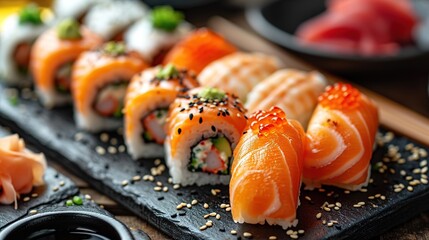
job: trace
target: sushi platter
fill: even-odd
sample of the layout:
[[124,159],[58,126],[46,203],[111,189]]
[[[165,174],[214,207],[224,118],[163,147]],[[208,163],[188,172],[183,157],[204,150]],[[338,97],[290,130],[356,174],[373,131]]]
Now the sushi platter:
[[[369,239],[429,209],[428,161],[429,143],[427,137],[429,120],[364,89],[313,69],[223,19],[216,18],[208,23],[212,28],[194,28],[185,21],[182,13],[166,5],[149,9],[139,1],[107,1],[103,3],[89,1],[74,18],[65,17],[56,9],[57,19],[46,25],[40,36],[28,35],[25,44],[5,35],[7,55],[1,56],[0,63],[9,61],[12,65],[0,68],[4,85],[0,83],[0,124],[7,126],[49,157],[163,232],[174,239],[287,239]],[[45,159],[26,150],[18,139],[6,139],[14,142],[7,145],[6,157],[13,156],[8,152],[19,151],[28,160],[36,177],[30,179],[35,187],[43,180],[39,170]],[[43,25],[41,10],[37,6],[28,5],[8,24],[22,30],[22,26]],[[0,186],[1,202],[9,203],[29,187],[10,186],[13,181],[8,179],[7,185]],[[99,22],[93,20],[101,14],[105,19]],[[9,176],[19,171],[9,167]],[[58,0],[55,7],[63,6],[62,0]],[[123,16],[126,9],[132,9],[127,16]],[[32,87],[24,80],[33,80]],[[50,169],[44,178],[50,179]]]

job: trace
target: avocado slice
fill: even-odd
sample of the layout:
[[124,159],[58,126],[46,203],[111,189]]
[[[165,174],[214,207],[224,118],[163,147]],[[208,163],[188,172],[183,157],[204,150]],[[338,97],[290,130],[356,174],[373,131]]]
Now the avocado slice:
[[232,156],[232,150],[229,141],[224,137],[216,137],[218,138],[213,138],[212,141],[214,145],[220,152],[224,152],[228,158]]

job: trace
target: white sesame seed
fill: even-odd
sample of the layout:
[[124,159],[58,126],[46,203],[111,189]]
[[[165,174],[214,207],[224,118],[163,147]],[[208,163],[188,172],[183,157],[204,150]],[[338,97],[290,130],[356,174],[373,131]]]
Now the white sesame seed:
[[99,146],[98,145],[95,149],[97,153],[97,154],[102,155],[103,155],[107,152],[106,151],[103,147]]
[[323,214],[319,212],[319,213],[316,214],[316,218],[319,219],[320,219],[322,215]]
[[168,179],[168,183],[172,184],[173,182],[172,178],[170,176]]
[[327,225],[329,227],[331,227],[335,224],[333,222],[329,222]]
[[252,234],[248,232],[244,232],[243,235],[244,237],[248,238],[252,237]]
[[87,194],[84,196],[86,200],[90,200],[93,198],[88,194]]
[[212,217],[214,217],[218,214],[216,212],[212,212],[208,214]]
[[326,220],[323,220],[322,223],[324,226],[326,224]]
[[199,202],[195,199],[191,201],[192,206],[193,205],[195,205]]
[[323,210],[327,212],[330,212],[332,210],[328,207],[324,207]]
[[158,181],[156,183],[157,186],[163,186],[162,182]]
[[36,193],[32,193],[31,196],[33,198],[37,198],[39,195]]
[[207,225],[203,225],[198,229],[203,230],[207,229]]
[[415,168],[415,170],[414,168],[412,172],[415,174],[420,174],[421,173],[421,169],[417,168]]
[[275,236],[269,236],[269,238],[267,239],[272,240],[277,240],[277,237]]
[[205,209],[209,208],[209,205],[206,203],[204,203],[203,206]]
[[112,138],[111,140],[110,138],[110,144],[115,145],[119,142],[118,141],[116,138]]
[[375,197],[373,196],[368,196],[368,199],[373,200],[371,199],[375,199]]
[[300,229],[299,231],[298,229],[298,234],[304,234],[306,232],[304,230]]
[[360,208],[362,206],[358,204],[354,204],[353,207],[358,208]]
[[27,202],[30,201],[30,197],[25,197],[24,199],[23,197],[23,202]]
[[167,186],[164,186],[162,190],[164,192],[168,192],[168,190],[169,190]]
[[365,188],[363,188],[359,190],[361,191],[359,192],[365,192],[369,191]]
[[214,196],[218,195],[217,194],[215,190],[213,189],[211,189],[211,194]]
[[109,154],[116,154],[117,153],[117,149],[113,146],[109,146],[108,149],[107,148]]
[[309,201],[313,200],[308,196],[305,196],[305,199]]
[[428,172],[428,167],[426,166],[421,169],[421,173],[425,174],[426,173]]
[[401,176],[406,176],[406,171],[405,170],[401,170],[400,173]]
[[386,200],[386,196],[383,195],[381,196],[380,197],[381,200]]
[[229,232],[233,235],[236,235],[237,233],[237,231],[236,230],[232,230]]
[[61,186],[64,186],[65,184],[65,182],[63,180],[59,182],[60,187]]
[[79,132],[74,135],[74,140],[77,141],[81,141],[83,138],[83,133]]
[[173,184],[173,189],[175,189],[176,190],[180,188],[180,185],[179,184],[175,184],[174,186]]
[[135,175],[137,176],[133,176],[132,179],[134,181],[140,181],[141,180],[141,176],[139,175]]
[[30,210],[29,213],[31,215],[37,214],[39,212],[36,210]]
[[422,160],[419,165],[420,167],[424,167],[427,166],[427,160]]
[[157,166],[161,164],[161,160],[160,159],[156,159],[154,162],[155,166]]
[[288,235],[292,235],[293,234],[293,230],[287,230],[286,233]]
[[218,220],[221,218],[220,214],[217,214],[216,217],[217,221]]
[[155,186],[154,189],[156,191],[160,191],[163,189],[159,186]]
[[176,209],[179,210],[183,208],[183,206],[184,205],[180,204],[176,206]]
[[410,181],[414,178],[412,176],[408,176],[405,178],[407,181]]
[[227,207],[227,205],[223,203],[220,205],[220,209],[221,208],[223,209]]
[[365,202],[359,202],[358,204],[362,206],[365,205]]
[[328,208],[332,208],[336,205],[334,204],[328,204],[327,208],[328,206]]
[[212,227],[213,225],[214,224],[210,221],[209,220],[206,224],[207,227]]
[[127,180],[123,180],[121,183],[122,186],[124,186],[128,185],[128,181]]
[[421,183],[426,184],[424,185],[428,184],[428,180],[424,178],[422,178],[420,179]]
[[109,138],[109,135],[106,133],[102,133],[100,136],[100,140],[103,142],[108,142]]
[[344,193],[346,194],[350,194],[350,191],[349,190],[345,190]]
[[402,191],[402,188],[395,188],[394,191],[395,192],[397,193]]
[[228,212],[231,211],[231,207],[228,207],[224,210]]
[[192,209],[192,205],[191,204],[187,204],[186,207],[190,209],[191,207]]
[[334,210],[336,210],[336,211],[340,210],[340,208],[336,206],[335,205]]
[[125,152],[126,149],[124,145],[120,145],[119,147],[118,145],[118,152],[122,153]]
[[412,186],[408,186],[407,189],[410,193],[411,192],[414,190]]
[[57,190],[58,192],[59,188],[60,187],[56,186],[52,188],[52,191],[56,192]]

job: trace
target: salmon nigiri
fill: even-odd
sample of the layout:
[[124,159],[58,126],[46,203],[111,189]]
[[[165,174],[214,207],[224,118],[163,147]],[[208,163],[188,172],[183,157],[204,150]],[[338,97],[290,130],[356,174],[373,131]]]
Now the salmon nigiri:
[[230,193],[230,201],[234,221],[241,223],[245,222],[254,224],[267,222],[271,225],[276,224],[281,226],[285,229],[297,224],[296,215],[296,210],[299,204],[299,197],[305,148],[305,133],[299,122],[287,119],[285,114],[279,107],[274,107],[266,112],[261,110],[253,114],[249,119],[247,130],[241,138],[234,152],[234,159],[231,170]]
[[369,178],[370,162],[372,155],[373,147],[378,126],[378,113],[377,108],[373,102],[367,97],[349,84],[338,83],[336,85],[327,87],[326,91],[319,97],[319,103],[309,123],[307,132],[308,142],[306,153],[306,158],[304,164],[304,181],[307,187],[317,187],[323,184],[336,186],[351,190],[356,190],[367,184]]
[[190,35],[173,47],[164,59],[164,64],[170,63],[179,68],[183,68],[191,70],[198,74],[200,73],[203,68],[213,61],[232,53],[236,51],[236,48],[219,35],[207,29],[200,29],[188,34]]

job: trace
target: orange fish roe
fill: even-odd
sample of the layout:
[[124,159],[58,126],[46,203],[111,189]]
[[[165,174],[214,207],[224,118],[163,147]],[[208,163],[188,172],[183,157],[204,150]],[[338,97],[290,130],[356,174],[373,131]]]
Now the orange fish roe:
[[340,83],[335,84],[327,87],[325,91],[318,99],[319,103],[324,107],[332,109],[351,109],[355,108],[359,106],[360,93],[357,89],[352,87],[350,84]]
[[275,131],[275,126],[281,125],[285,123],[287,124],[286,114],[285,114],[283,110],[276,106],[272,106],[268,111],[260,110],[254,113],[249,119],[250,127],[254,132],[258,132],[258,136],[267,136],[271,131]]

